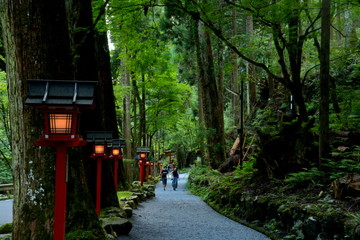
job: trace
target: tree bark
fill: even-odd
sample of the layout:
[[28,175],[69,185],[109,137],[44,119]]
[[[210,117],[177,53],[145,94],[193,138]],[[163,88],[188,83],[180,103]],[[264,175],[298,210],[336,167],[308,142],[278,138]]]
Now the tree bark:
[[145,79],[145,75],[142,75],[141,95],[142,96],[141,99],[139,107],[140,109],[140,124],[141,134],[142,138],[141,137],[140,142],[142,141],[142,146],[147,146],[146,129],[146,113],[145,109],[146,105],[146,98]]
[[138,135],[137,131],[138,127],[137,112],[137,104],[138,94],[138,90],[135,78],[134,79],[134,74],[131,74],[132,91],[133,97],[133,102],[132,106],[133,110],[133,122],[134,124],[133,137],[134,146],[142,145],[141,144],[138,139]]
[[330,60],[329,62],[330,48],[330,22],[331,24],[330,15],[330,0],[322,0],[321,19],[321,38],[320,61],[320,109],[319,118],[320,122],[319,129],[319,165],[321,168],[321,159],[328,156],[329,152],[329,89],[329,68]]
[[[239,93],[239,87],[238,66],[238,56],[236,53],[232,53],[233,61],[232,82],[232,88],[235,93]],[[240,109],[239,104],[240,106],[239,100],[239,96],[233,94],[231,99],[232,101],[232,108],[233,116],[234,126],[239,126],[240,122]],[[232,14],[232,35],[235,36],[237,35],[237,22],[236,24],[237,16],[236,11],[237,10],[233,9]]]
[[[102,129],[100,130],[113,132],[113,139],[119,139],[119,133],[116,120],[115,99],[111,75],[110,58],[107,39],[106,32],[98,32],[95,37],[96,49],[96,58],[98,62],[99,94],[99,100],[97,106],[98,111],[96,114],[102,115]],[[117,191],[113,183],[113,174],[108,173],[114,173],[113,164],[113,160],[108,160],[103,163],[102,197],[101,204],[103,208],[110,207],[119,207],[118,202]],[[118,181],[123,187],[127,186],[124,171],[123,159],[118,159]]]
[[[195,20],[193,24],[193,35],[195,40],[196,52],[198,76],[198,80],[197,84],[198,90],[198,100],[199,122],[199,126],[201,130],[205,130],[204,106],[203,99],[204,92],[203,87],[201,83],[204,82],[205,75],[204,66],[204,62],[202,54],[202,45],[200,41],[200,28],[199,21]],[[203,137],[201,135],[200,140],[200,152],[203,153],[203,157],[201,158],[201,162],[202,166],[204,164],[205,148],[205,141]]]
[[[132,140],[131,133],[131,109],[130,107],[131,101],[130,97],[132,93],[128,92],[123,99],[124,104],[123,107],[124,111],[123,122],[123,131],[125,142],[126,140],[125,157],[127,159],[131,159],[133,155],[132,153],[132,149],[131,138]],[[125,72],[122,77],[124,86],[130,86],[130,75],[126,70],[126,66],[122,66],[125,68]]]
[[31,107],[23,106],[27,95],[27,84],[26,79],[73,79],[72,59],[70,57],[70,44],[64,1],[60,0],[48,1],[37,0],[33,1],[9,1],[1,0],[1,18],[3,27],[7,62],[7,73],[9,100],[10,119],[12,130],[12,145],[14,188],[13,225],[13,239],[51,239],[53,234],[54,188],[54,150],[49,148],[38,148],[34,146],[34,140],[39,138],[43,124],[43,119],[41,113]]
[[[67,5],[68,17],[71,41],[72,56],[75,67],[75,79],[80,80],[95,80],[98,82],[95,94],[96,108],[92,111],[87,111],[82,113],[80,125],[82,131],[109,131],[113,132],[113,138],[119,138],[116,122],[115,101],[113,92],[112,83],[110,72],[110,61],[107,38],[103,33],[96,32],[94,28],[91,2],[75,0],[67,0]],[[118,201],[116,192],[114,187],[112,174],[113,170],[111,162],[106,160],[102,165],[102,176],[101,207],[117,206]],[[97,166],[96,161],[85,161],[85,166],[90,175],[88,181],[94,205],[96,198],[96,188],[95,175]],[[92,144],[88,144],[83,153],[83,158],[87,160],[92,153]],[[123,185],[123,175],[119,174],[119,180]],[[122,161],[119,161],[119,169],[123,169]],[[68,226],[73,228],[80,227],[75,224]],[[82,196],[74,196],[76,198],[83,200]],[[87,120],[92,118],[92,122]]]
[[205,120],[207,132],[207,138],[208,150],[209,154],[210,166],[214,169],[218,168],[221,163],[225,161],[225,152],[224,123],[222,107],[220,101],[220,96],[219,87],[216,81],[214,69],[214,60],[212,50],[212,46],[210,34],[208,31],[205,31],[205,64],[206,77],[205,82],[201,82],[204,92],[204,106]]
[[[248,81],[247,82],[247,102],[248,106],[247,107],[247,113],[250,115],[256,103],[256,76],[255,65],[252,64],[248,62],[246,64]],[[253,19],[252,15],[246,17],[246,33],[249,38],[249,40],[248,44],[251,44],[253,36]]]

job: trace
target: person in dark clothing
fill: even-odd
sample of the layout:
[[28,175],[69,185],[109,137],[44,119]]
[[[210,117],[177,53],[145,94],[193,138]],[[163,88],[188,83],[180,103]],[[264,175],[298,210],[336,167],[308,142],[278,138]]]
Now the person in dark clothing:
[[176,189],[178,185],[178,181],[179,175],[176,167],[175,167],[172,173],[173,174],[173,178],[172,185],[174,191],[176,191]]
[[162,183],[164,188],[164,192],[165,191],[167,183],[167,174],[170,172],[164,167],[162,170],[160,176],[161,174]]

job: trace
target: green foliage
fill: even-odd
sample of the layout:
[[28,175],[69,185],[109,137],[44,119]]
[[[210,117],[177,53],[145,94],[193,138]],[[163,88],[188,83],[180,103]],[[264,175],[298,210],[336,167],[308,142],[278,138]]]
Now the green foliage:
[[203,167],[197,167],[191,170],[189,175],[189,179],[188,186],[190,191],[194,194],[201,197],[205,201],[209,203],[214,207],[218,205],[218,207],[224,211],[232,211],[232,209],[239,199],[239,197],[244,190],[242,189],[249,185],[250,181],[253,176],[254,170],[252,166],[252,162],[245,162],[243,168],[237,167],[233,174],[234,175],[224,175],[216,170],[211,170],[207,168]]
[[99,239],[93,231],[87,230],[88,231],[82,230],[77,230],[79,231],[74,231],[66,234],[66,240],[97,240]]
[[279,128],[277,116],[274,110],[271,106],[268,106],[263,109],[258,109],[255,117],[250,124],[251,124],[252,128],[264,133],[269,134],[272,136],[275,136],[279,134]]
[[127,198],[133,195],[133,193],[128,191],[118,191],[117,194],[119,201],[121,201],[120,199],[124,197]]
[[338,161],[335,161],[331,159],[324,159],[324,167],[326,167],[328,172],[329,178],[331,180],[342,177],[349,173],[356,173],[360,174],[360,161],[358,160],[346,159],[342,159]]
[[191,184],[195,184],[195,185],[208,187],[212,183],[213,179],[218,177],[221,174],[216,170],[212,170],[208,168],[204,167],[196,167],[191,170],[189,174],[189,181]]
[[323,165],[324,169],[322,171],[315,167],[308,169],[304,167],[303,171],[288,174],[284,181],[290,185],[288,187],[294,188],[297,187],[305,187],[310,184],[315,185],[322,182],[325,176],[331,181],[344,176],[349,173],[356,173],[360,174],[360,157],[359,155],[360,151],[360,147],[356,147],[354,150],[348,153],[343,153],[338,157],[341,159],[323,159]]
[[8,104],[7,91],[6,76],[5,72],[0,72],[0,183],[8,183],[12,182],[11,163],[11,154],[9,141],[10,135],[9,124],[8,119]]
[[248,184],[253,177],[257,170],[253,167],[254,163],[253,161],[244,161],[243,164],[242,168],[239,166],[237,166],[234,172],[234,179],[235,179],[240,182],[239,187],[243,187]]
[[324,175],[324,173],[317,168],[314,167],[309,169],[304,168],[303,171],[288,174],[284,181],[289,184],[290,184],[290,187],[303,187],[309,184],[315,184],[320,181],[320,180]]
[[346,88],[340,86],[339,96],[340,100],[339,106],[342,112],[338,113],[331,113],[329,117],[330,119],[330,127],[335,130],[356,130],[360,128],[360,85],[357,90]]
[[348,225],[352,226],[351,227],[351,230],[353,230],[357,227],[360,226],[360,213],[351,213],[353,214],[349,214],[350,216],[350,220],[349,218]]
[[0,160],[0,184],[7,183],[11,183],[12,181],[12,175],[11,171],[7,165],[2,163],[2,160]]
[[6,223],[8,224],[1,225],[0,228],[0,234],[7,234],[12,232],[12,223]]

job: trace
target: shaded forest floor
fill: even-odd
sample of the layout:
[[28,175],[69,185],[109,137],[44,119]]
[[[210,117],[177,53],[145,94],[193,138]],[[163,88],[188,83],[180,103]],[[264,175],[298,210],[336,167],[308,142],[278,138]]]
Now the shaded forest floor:
[[253,179],[244,183],[242,178],[238,177],[237,173],[220,174],[213,170],[206,172],[200,169],[191,171],[189,179],[189,188],[191,192],[198,195],[207,203],[212,207],[223,214],[265,233],[270,237],[276,239],[359,239],[360,225],[360,196],[348,196],[341,200],[335,199],[331,184],[330,182],[321,184],[310,180],[310,184],[301,182],[295,185],[291,185],[283,181],[277,180],[266,181],[258,179]]

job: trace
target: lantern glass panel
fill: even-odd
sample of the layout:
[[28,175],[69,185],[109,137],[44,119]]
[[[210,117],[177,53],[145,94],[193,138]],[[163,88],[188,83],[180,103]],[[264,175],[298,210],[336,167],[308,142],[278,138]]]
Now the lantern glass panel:
[[113,148],[112,151],[112,155],[117,156],[121,155],[120,154],[120,149],[116,148]]
[[104,154],[105,152],[105,145],[104,145],[99,144],[95,145],[95,154]]
[[72,122],[72,117],[73,117],[71,113],[51,113],[50,115],[49,113],[50,127],[50,134],[71,134]]

